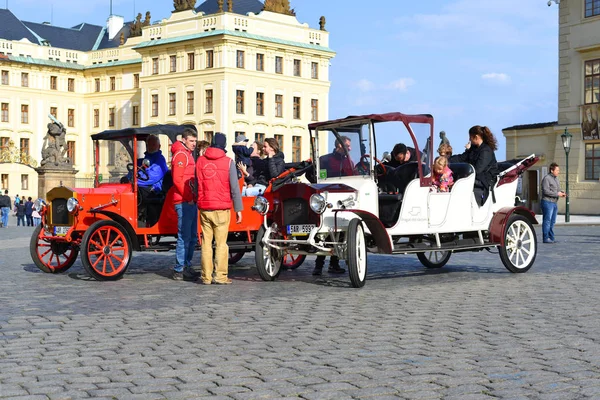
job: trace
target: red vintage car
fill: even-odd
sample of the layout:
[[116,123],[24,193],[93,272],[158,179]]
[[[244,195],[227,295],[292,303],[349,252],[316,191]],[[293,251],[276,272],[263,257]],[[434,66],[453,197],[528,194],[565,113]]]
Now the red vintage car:
[[[179,137],[185,128],[196,128],[190,125],[157,125],[148,127],[106,131],[93,135],[95,164],[95,180],[93,188],[70,188],[62,186],[51,189],[47,194],[45,201],[38,200],[35,205],[42,217],[42,223],[35,229],[30,242],[31,257],[38,268],[46,273],[59,273],[68,270],[75,262],[80,251],[83,267],[96,280],[117,280],[125,274],[130,263],[133,251],[170,251],[176,247],[177,227],[177,216],[174,209],[172,180],[169,171],[163,179],[162,191],[143,200],[138,191],[138,181],[147,179],[139,156],[144,154],[138,149],[149,135],[167,135],[171,144]],[[243,222],[236,225],[234,216],[231,220],[228,242],[230,253],[230,264],[239,261],[247,251],[253,251],[257,232],[263,223],[263,217],[252,210],[255,197],[243,197]],[[118,148],[114,151],[122,165],[126,167],[130,178],[137,175],[138,179],[117,179],[101,182],[98,166],[107,162],[100,157],[101,142],[109,142]],[[272,185],[279,185],[292,179],[301,169],[292,168],[271,182],[264,194],[269,199]],[[286,257],[284,267],[294,269],[301,265],[306,256],[300,255]],[[298,165],[306,169],[310,162]],[[198,224],[198,238],[201,234],[200,224]]]

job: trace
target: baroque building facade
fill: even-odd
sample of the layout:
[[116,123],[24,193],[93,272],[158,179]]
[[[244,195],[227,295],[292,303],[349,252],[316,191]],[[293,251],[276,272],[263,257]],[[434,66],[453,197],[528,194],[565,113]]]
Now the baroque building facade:
[[[539,186],[544,174],[548,173],[548,165],[553,162],[559,163],[561,186],[565,190],[566,170],[566,156],[561,137],[565,130],[572,134],[571,149],[568,156],[569,172],[570,212],[576,214],[600,215],[600,142],[598,121],[600,112],[600,0],[561,0],[559,4],[559,55],[558,64],[559,68],[557,121],[526,125],[519,125],[503,129],[506,140],[507,159],[518,158],[534,153],[540,157],[540,161],[525,174],[523,181],[523,195],[529,206],[538,211],[541,195]],[[560,213],[565,213],[565,201],[561,199],[558,203]]]
[[[94,167],[91,135],[104,130],[162,124],[191,124],[197,127],[200,139],[210,139],[215,132],[225,132],[230,146],[237,135],[244,134],[250,141],[273,137],[279,141],[288,162],[310,158],[310,146],[307,126],[311,121],[328,119],[329,87],[329,61],[335,54],[329,47],[329,34],[323,27],[313,29],[297,20],[293,12],[282,13],[263,10],[264,4],[257,0],[223,1],[207,0],[195,8],[182,4],[166,19],[150,24],[150,14],[126,24],[121,16],[110,15],[105,28],[84,23],[69,29],[20,21],[7,9],[0,12],[0,54],[0,103],[2,107],[0,117],[0,173],[2,190],[7,189],[13,195],[37,196],[37,174],[34,168],[38,164],[51,113],[66,127],[67,155],[73,160],[78,186],[90,186]],[[117,174],[111,174],[118,163],[119,149],[105,145],[102,149],[100,170],[104,179],[117,179]],[[169,152],[170,143],[163,142],[161,147],[166,156]]]

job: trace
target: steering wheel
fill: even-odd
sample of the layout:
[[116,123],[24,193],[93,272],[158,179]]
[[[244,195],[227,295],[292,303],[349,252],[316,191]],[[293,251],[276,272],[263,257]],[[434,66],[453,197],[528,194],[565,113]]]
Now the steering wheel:
[[[369,170],[369,162],[370,154],[363,154],[359,162],[356,166],[360,174],[367,174]],[[378,159],[375,157],[373,158],[377,164],[375,170],[378,177],[382,176],[386,174],[386,166]]]

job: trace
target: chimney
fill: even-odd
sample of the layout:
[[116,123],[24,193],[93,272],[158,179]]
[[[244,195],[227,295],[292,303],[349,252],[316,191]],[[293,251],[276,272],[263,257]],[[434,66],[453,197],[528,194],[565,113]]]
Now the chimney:
[[118,33],[122,28],[124,24],[124,19],[122,16],[114,15],[111,14],[108,19],[107,22],[107,27],[109,38],[109,40],[112,40]]

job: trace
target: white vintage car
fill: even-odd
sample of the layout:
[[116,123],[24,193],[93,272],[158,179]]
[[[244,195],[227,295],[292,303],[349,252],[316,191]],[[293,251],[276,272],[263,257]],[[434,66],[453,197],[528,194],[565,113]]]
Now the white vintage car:
[[[504,266],[510,271],[516,273],[529,271],[536,258],[537,242],[533,225],[537,223],[534,213],[525,207],[517,206],[516,193],[519,176],[538,160],[534,155],[513,163],[497,163],[501,171],[484,204],[479,207],[474,194],[475,173],[472,165],[464,163],[452,163],[448,165],[453,172],[454,184],[449,192],[440,193],[431,190],[431,171],[434,158],[434,121],[432,115],[407,115],[398,112],[351,117],[309,125],[313,147],[313,184],[303,183],[293,177],[289,182],[273,190],[272,198],[257,197],[253,208],[264,216],[264,224],[257,236],[255,253],[258,272],[263,280],[274,280],[280,272],[284,255],[334,255],[346,261],[353,287],[364,287],[368,269],[367,253],[392,254],[415,254],[426,268],[441,268],[447,263],[452,253],[497,248]],[[391,168],[374,156],[377,152],[391,149],[378,149],[377,137],[413,145],[419,158],[396,168]],[[335,144],[350,140],[349,148],[341,145],[335,153]],[[328,143],[326,151],[320,154],[319,143]],[[420,154],[419,143],[423,143],[423,155]]]

